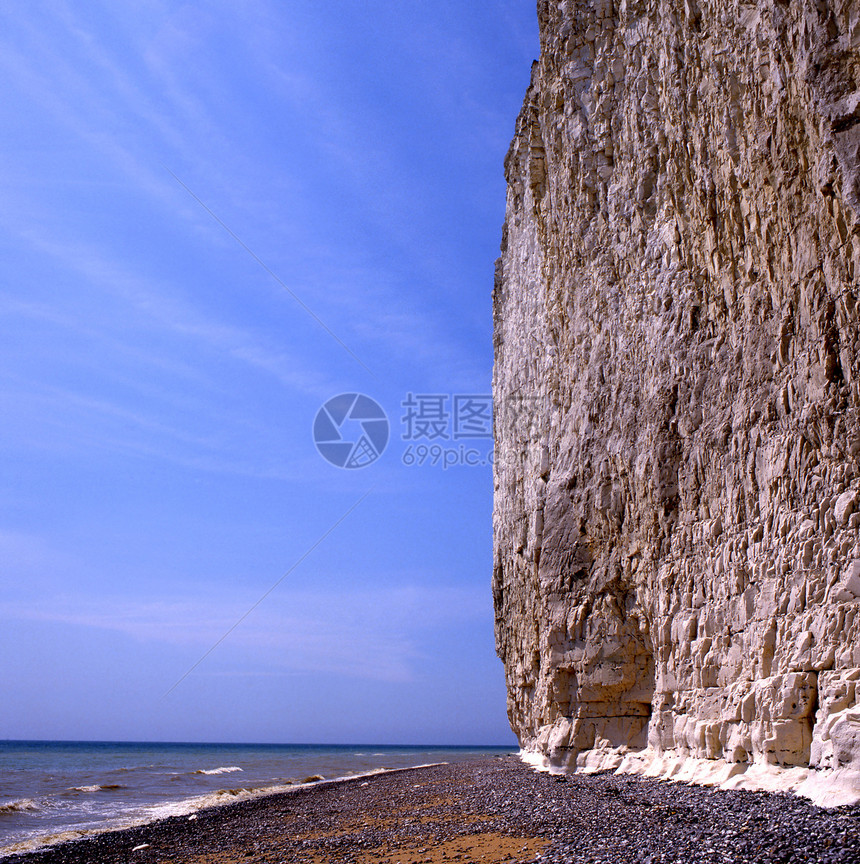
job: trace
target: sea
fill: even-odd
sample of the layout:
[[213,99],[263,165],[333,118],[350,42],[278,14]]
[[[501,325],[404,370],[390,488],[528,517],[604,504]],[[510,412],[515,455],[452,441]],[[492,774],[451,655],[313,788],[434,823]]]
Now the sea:
[[514,753],[516,749],[500,747],[233,744],[0,741],[0,857],[113,829],[142,824],[170,816],[193,815],[196,810],[282,791],[303,783],[345,778],[385,770]]

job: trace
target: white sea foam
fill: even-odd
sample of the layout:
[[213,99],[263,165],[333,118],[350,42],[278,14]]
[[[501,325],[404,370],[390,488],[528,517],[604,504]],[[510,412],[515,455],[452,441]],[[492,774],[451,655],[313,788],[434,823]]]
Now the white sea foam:
[[310,786],[335,784],[350,780],[382,774],[395,773],[440,765],[449,764],[444,762],[438,762],[393,769],[381,768],[372,770],[355,775],[343,775],[327,780],[282,784],[253,788],[225,789],[180,801],[167,803],[148,808],[152,821],[173,816],[184,816],[209,807],[216,807],[253,798],[259,798]]
[[240,766],[227,766],[225,767],[221,767],[214,769],[201,769],[195,772],[196,774],[211,775],[219,775],[244,771]]
[[0,804],[0,815],[24,812],[31,812],[38,811],[40,808],[37,802],[28,798],[17,800]]
[[157,820],[174,816],[185,816],[206,808],[223,806],[223,805],[286,791],[296,786],[290,785],[277,785],[258,788],[249,788],[223,789],[204,795],[178,801],[156,805],[147,809],[151,820]]
[[35,837],[17,842],[8,846],[0,847],[0,857],[30,851],[70,840],[74,840],[100,832],[87,830],[67,830],[61,832]]

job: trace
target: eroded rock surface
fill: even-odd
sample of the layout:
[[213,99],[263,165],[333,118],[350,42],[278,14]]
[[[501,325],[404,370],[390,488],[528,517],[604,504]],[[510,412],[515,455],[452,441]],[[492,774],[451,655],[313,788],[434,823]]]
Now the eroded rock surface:
[[637,750],[666,769],[682,760],[711,760],[729,775],[755,774],[748,766],[796,766],[827,782],[822,804],[860,795],[860,98],[860,3],[837,0],[738,2],[734,0],[539,0],[541,50],[506,162],[507,213],[494,293],[496,434],[494,593],[498,651],[506,667],[511,722],[523,746],[560,768],[615,764]]

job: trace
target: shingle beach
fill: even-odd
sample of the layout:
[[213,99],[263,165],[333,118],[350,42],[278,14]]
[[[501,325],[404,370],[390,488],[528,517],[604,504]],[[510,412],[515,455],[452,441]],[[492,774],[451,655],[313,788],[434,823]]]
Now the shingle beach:
[[613,774],[561,776],[537,773],[512,756],[411,769],[312,785],[254,800],[202,811],[194,817],[175,817],[132,829],[110,832],[4,859],[4,864],[138,864],[284,864],[290,862],[377,864],[436,864],[443,862],[589,862],[593,864],[695,862],[860,862],[860,806],[824,810],[790,794],[726,791]]

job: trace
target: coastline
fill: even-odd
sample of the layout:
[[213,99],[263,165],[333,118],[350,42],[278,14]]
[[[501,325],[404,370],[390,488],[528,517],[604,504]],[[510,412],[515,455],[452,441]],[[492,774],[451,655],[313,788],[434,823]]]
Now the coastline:
[[375,864],[441,864],[445,862],[601,862],[684,861],[691,862],[855,861],[860,842],[860,806],[823,810],[793,795],[718,789],[610,773],[560,775],[534,771],[516,755],[396,770],[305,785],[282,792],[118,831],[108,832],[33,852],[3,857],[4,864],[136,864],[220,864],[293,862]]
[[6,742],[0,744],[0,858],[57,843],[151,823],[172,816],[187,816],[212,806],[222,806],[294,789],[309,781],[345,779],[379,771],[482,758],[515,751],[512,747],[483,746],[399,745],[217,744],[138,742]]
[[435,762],[403,767],[373,769],[364,772],[302,782],[275,784],[269,787],[257,787],[252,789],[226,790],[189,797],[152,806],[152,816],[134,817],[107,824],[103,827],[87,829],[71,829],[47,834],[41,837],[0,847],[0,861],[10,860],[12,856],[44,851],[60,844],[90,839],[106,833],[112,833],[139,828],[172,818],[196,818],[196,814],[205,810],[215,810],[247,801],[253,801],[304,788],[325,786],[353,780],[358,780],[384,773],[392,773],[449,764],[445,762]]

